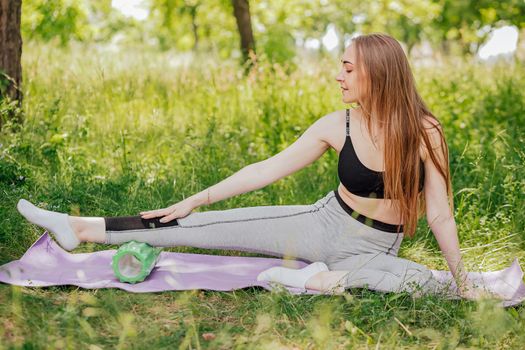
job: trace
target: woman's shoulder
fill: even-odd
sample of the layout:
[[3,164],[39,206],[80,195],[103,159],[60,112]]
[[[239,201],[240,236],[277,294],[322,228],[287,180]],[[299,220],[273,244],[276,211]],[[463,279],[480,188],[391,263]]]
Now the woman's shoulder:
[[335,110],[326,114],[325,115],[324,117],[331,120],[331,121],[335,122],[339,120],[345,119],[346,109],[341,109],[339,110]]
[[[422,119],[423,129],[426,134],[431,145],[432,149],[441,148],[443,140],[445,136],[443,130],[441,123],[434,116],[430,115],[424,115]],[[426,161],[428,154],[428,149],[423,137],[422,136],[421,149],[421,156],[424,162]]]
[[438,129],[442,129],[441,123],[434,116],[430,115],[424,115],[422,119],[423,124],[424,128],[430,132],[434,132]]
[[[325,115],[326,118],[329,119],[334,127],[340,127],[341,123],[344,126],[346,122],[346,113],[347,109],[339,109],[331,112]],[[349,114],[351,119],[354,120],[358,118],[356,110],[351,108],[347,108],[350,110],[350,114]]]
[[346,111],[347,110],[343,109],[330,112],[317,119],[314,124],[319,124],[322,135],[323,140],[328,143],[328,145],[336,151],[341,148],[340,142],[344,142],[345,128],[345,119]]
[[336,110],[328,113],[323,116],[316,121],[318,121],[323,123],[330,133],[335,132],[336,132],[342,128],[344,131],[344,129],[346,110],[344,109],[340,110]]

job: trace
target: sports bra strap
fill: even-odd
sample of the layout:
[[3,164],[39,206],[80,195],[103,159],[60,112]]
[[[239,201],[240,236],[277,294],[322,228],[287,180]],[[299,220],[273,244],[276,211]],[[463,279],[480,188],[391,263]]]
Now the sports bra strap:
[[349,126],[349,122],[350,110],[348,109],[346,109],[346,135],[349,136],[350,136]]

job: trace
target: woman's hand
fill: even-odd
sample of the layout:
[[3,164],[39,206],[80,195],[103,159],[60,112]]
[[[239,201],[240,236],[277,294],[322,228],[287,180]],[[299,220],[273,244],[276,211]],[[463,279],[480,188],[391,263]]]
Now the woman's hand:
[[195,208],[191,201],[188,198],[184,200],[170,206],[166,208],[154,210],[140,212],[141,217],[144,219],[149,219],[164,216],[159,221],[163,223],[169,222],[176,218],[181,218],[186,216],[190,214],[193,209]]

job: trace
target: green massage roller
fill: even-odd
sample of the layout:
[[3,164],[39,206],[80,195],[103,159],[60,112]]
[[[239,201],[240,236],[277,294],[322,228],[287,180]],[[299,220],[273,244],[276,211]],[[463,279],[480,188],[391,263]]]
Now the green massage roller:
[[122,282],[133,283],[142,282],[151,272],[159,258],[162,248],[156,248],[146,243],[139,242],[132,240],[120,246],[112,260],[112,265],[115,276]]

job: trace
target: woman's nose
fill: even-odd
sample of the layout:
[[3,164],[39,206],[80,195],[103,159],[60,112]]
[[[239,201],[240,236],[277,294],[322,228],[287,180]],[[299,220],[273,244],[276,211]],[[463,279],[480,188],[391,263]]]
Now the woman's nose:
[[342,71],[340,70],[336,76],[336,78],[335,76],[336,81],[340,82],[344,80],[342,77]]

